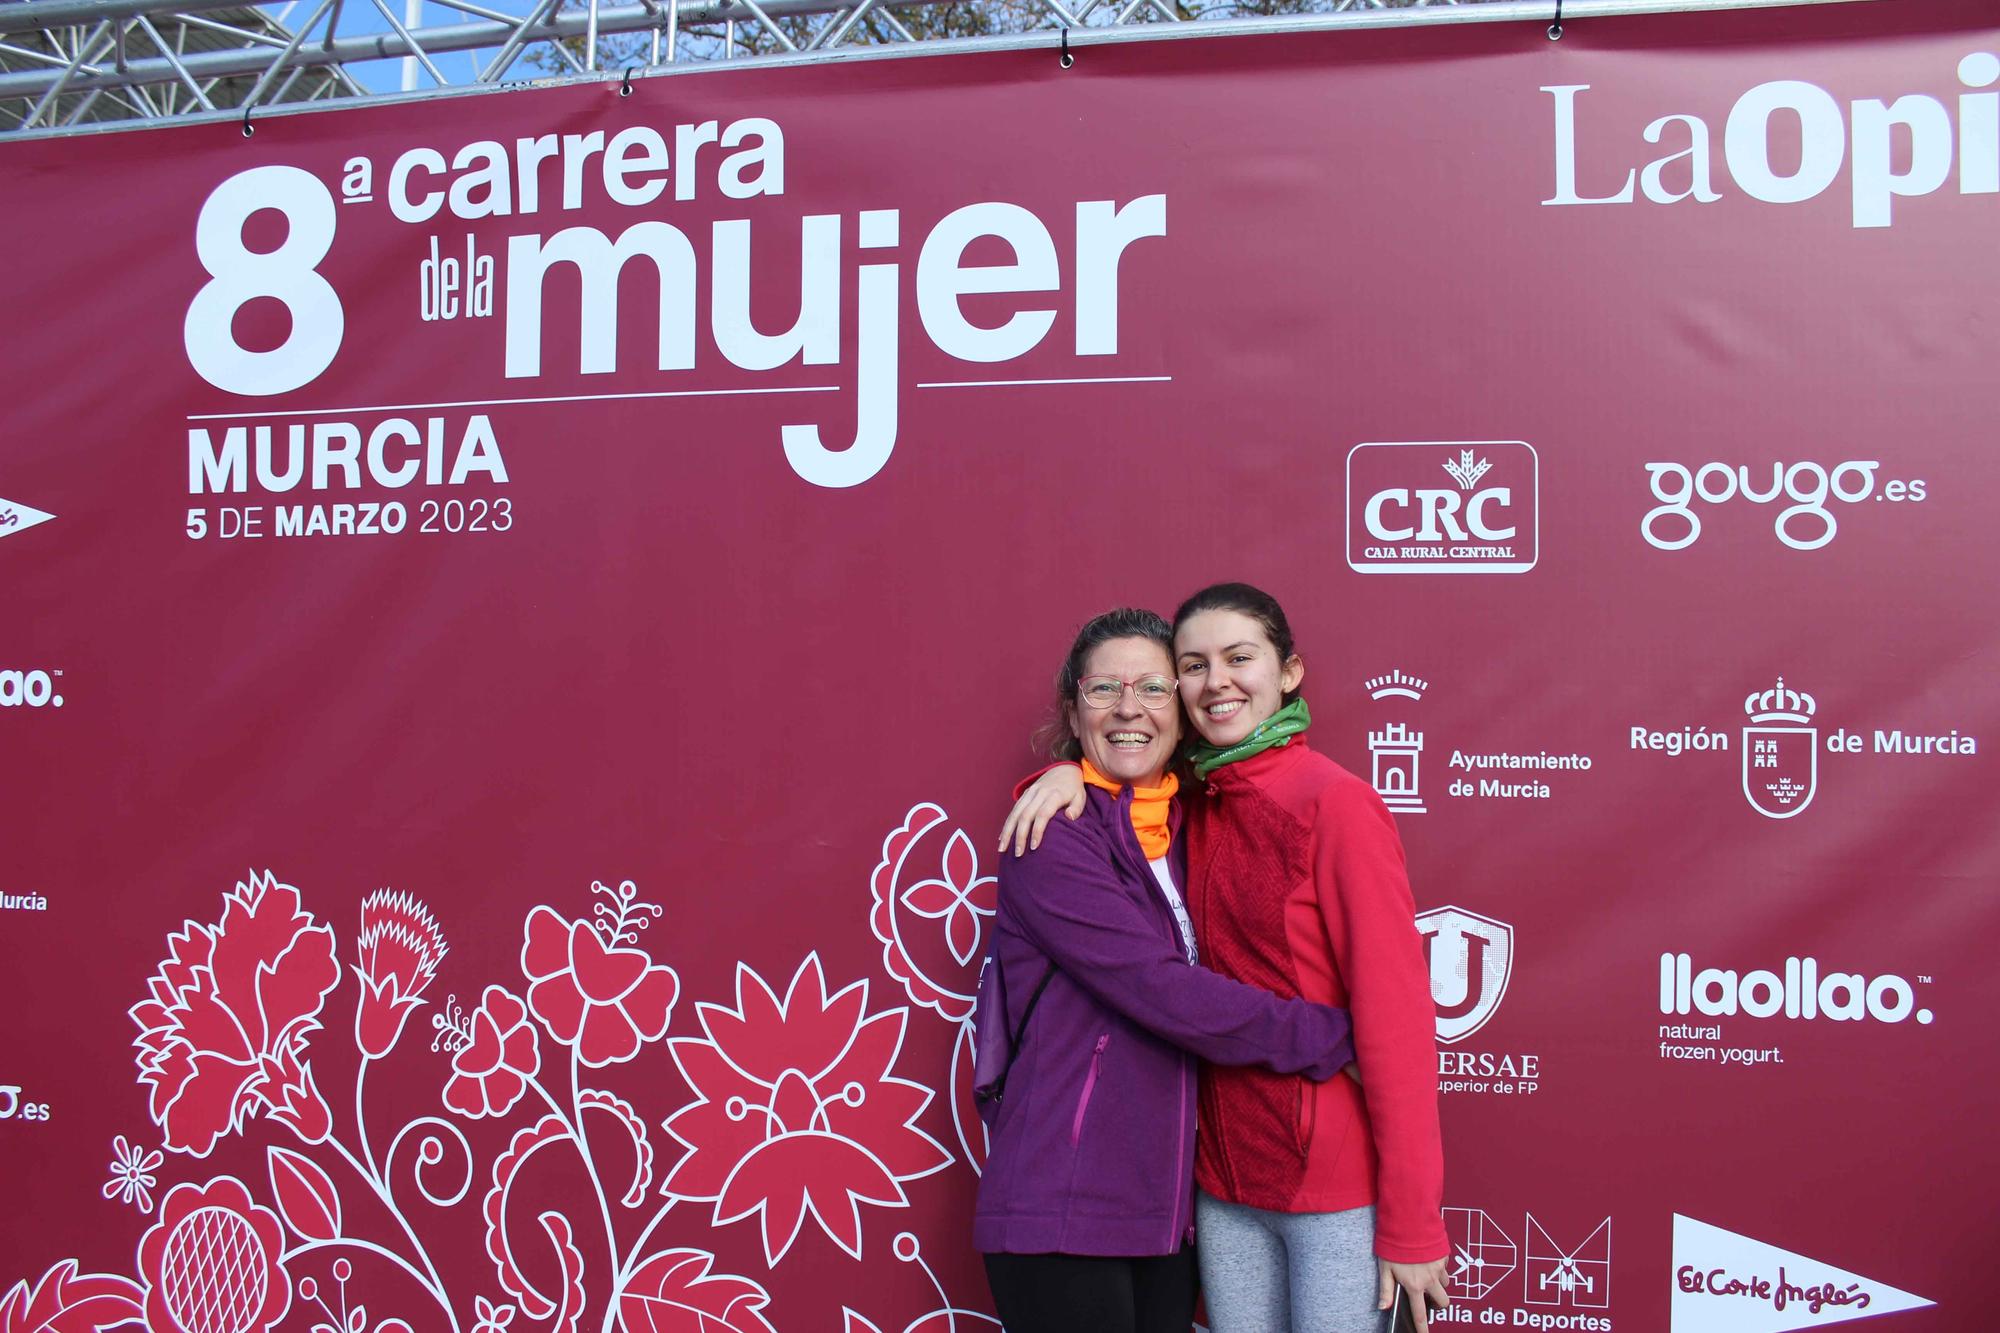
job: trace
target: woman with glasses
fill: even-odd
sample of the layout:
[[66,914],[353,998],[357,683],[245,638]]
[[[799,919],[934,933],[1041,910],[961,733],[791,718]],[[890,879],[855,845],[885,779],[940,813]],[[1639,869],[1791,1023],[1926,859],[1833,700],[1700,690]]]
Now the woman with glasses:
[[[1361,1079],[1311,1084],[1260,1068],[1204,1068],[1196,1178],[1200,1267],[1213,1333],[1355,1333],[1375,1327],[1398,1286],[1422,1330],[1428,1307],[1446,1306],[1447,1240],[1441,1217],[1442,1157],[1436,1099],[1434,1008],[1400,842],[1389,814],[1372,787],[1307,746],[1308,707],[1298,693],[1305,669],[1276,599],[1246,584],[1219,584],[1197,593],[1179,608],[1173,629],[1178,693],[1198,737],[1187,754],[1196,783],[1187,820],[1191,913],[1203,962],[1229,978],[1352,1010]],[[1064,828],[1053,811],[1083,812],[1089,775],[1068,764],[1044,772],[1010,814],[1001,842],[1029,845]]]
[[1035,852],[1002,864],[993,948],[980,989],[978,1091],[988,1114],[991,1147],[979,1189],[974,1239],[982,1251],[999,1314],[1009,1333],[1187,1333],[1194,1315],[1195,1269],[1191,1246],[1198,1056],[1216,1066],[1261,1065],[1288,1078],[1329,1079],[1352,1058],[1345,1012],[1232,981],[1202,967],[1183,899],[1186,866],[1173,765],[1181,731],[1168,624],[1152,612],[1118,609],[1093,619],[1080,631],[1058,675],[1054,754],[1077,762],[1086,789],[1077,817],[1050,827]]

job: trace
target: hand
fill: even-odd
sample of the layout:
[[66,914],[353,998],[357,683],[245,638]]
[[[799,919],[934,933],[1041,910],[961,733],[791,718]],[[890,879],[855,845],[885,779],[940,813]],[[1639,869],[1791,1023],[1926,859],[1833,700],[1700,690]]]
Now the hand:
[[1047,825],[1059,810],[1073,820],[1085,809],[1085,789],[1079,765],[1065,763],[1057,766],[1042,775],[1015,803],[1003,824],[997,850],[1004,852],[1011,840],[1017,858],[1026,850],[1038,848]]
[[1427,1333],[1429,1310],[1448,1308],[1449,1298],[1446,1288],[1449,1270],[1445,1260],[1416,1264],[1394,1263],[1378,1259],[1378,1309],[1389,1310],[1395,1288],[1401,1285],[1419,1333]]

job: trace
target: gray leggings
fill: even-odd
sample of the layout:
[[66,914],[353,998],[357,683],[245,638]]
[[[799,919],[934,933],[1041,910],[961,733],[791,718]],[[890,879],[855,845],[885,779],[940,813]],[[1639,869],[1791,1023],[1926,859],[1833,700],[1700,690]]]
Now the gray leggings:
[[1332,1213],[1282,1213],[1233,1204],[1196,1192],[1197,1251],[1212,1333],[1365,1333],[1378,1327],[1383,1316],[1377,1309],[1378,1277],[1373,1251],[1375,1212],[1373,1205]]

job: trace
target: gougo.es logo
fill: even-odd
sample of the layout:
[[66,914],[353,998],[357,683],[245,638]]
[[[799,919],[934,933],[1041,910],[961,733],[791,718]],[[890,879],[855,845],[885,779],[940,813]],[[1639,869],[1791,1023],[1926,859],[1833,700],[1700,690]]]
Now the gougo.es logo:
[[1711,462],[1693,468],[1676,462],[1646,462],[1651,494],[1658,504],[1647,512],[1640,525],[1646,541],[1657,549],[1675,551],[1694,545],[1705,529],[1697,504],[1720,506],[1741,499],[1760,506],[1788,500],[1773,521],[1778,540],[1794,550],[1817,550],[1832,542],[1840,524],[1828,501],[1850,505],[1871,499],[1899,503],[1923,502],[1928,496],[1924,479],[1889,479],[1877,489],[1878,460],[1854,460],[1829,468],[1817,462],[1773,463],[1767,468]]

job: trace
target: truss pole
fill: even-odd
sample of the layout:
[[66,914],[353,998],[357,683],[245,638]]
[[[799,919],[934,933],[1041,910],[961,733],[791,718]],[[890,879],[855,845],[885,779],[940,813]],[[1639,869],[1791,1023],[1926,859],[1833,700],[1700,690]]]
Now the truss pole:
[[884,5],[876,11],[878,17],[882,19],[892,31],[896,33],[903,42],[913,42],[917,41],[913,33],[899,20],[888,6]]
[[799,48],[759,5],[756,0],[739,0],[742,4],[750,10],[760,24],[776,38],[788,52],[796,52]]
[[[471,76],[477,85],[504,80],[528,50],[549,48],[558,71],[587,76],[602,69],[596,45],[613,34],[646,32],[649,64],[684,64],[679,38],[690,25],[704,38],[701,55],[784,64],[865,54],[852,48],[876,36],[900,40],[870,56],[920,55],[941,49],[1030,49],[1046,41],[1046,27],[970,40],[919,42],[895,11],[949,0],[589,0],[567,11],[555,0],[536,0],[526,21],[498,13],[499,0],[436,0],[437,6],[472,19],[425,27],[422,0],[369,0],[389,20],[384,31],[340,35],[345,0],[290,0],[281,6],[250,0],[0,0],[0,102],[0,122],[17,126],[28,137],[93,130],[130,113],[152,121],[226,113],[218,105],[251,84],[246,106],[268,109],[276,96],[387,99],[357,85],[347,66],[363,61],[400,60],[439,85],[410,90],[415,95],[461,90],[442,75],[442,52],[501,51]],[[1204,35],[1278,34],[1476,22],[1546,24],[1553,0],[1431,0],[1392,10],[1381,0],[1330,0],[1335,13],[1194,21],[1172,0],[1038,0],[1025,21],[1068,26],[1072,45]],[[1563,0],[1564,19],[1794,7],[1832,3],[1890,3],[1886,0]],[[827,15],[810,38],[792,39],[781,22],[804,15]],[[737,24],[756,24],[772,36],[768,42],[737,31]],[[310,8],[312,16],[294,32],[286,29]],[[415,21],[397,21],[404,4]]]
[[[388,0],[373,0],[375,6],[412,52],[404,61],[405,70],[411,70],[413,61],[420,64],[424,71],[429,74],[439,87],[446,87],[450,84],[429,58],[410,31],[396,17]],[[414,73],[405,73],[404,90],[411,90],[414,86]],[[423,0],[410,0],[411,4],[420,8]]]
[[[404,57],[401,63],[400,76],[400,86],[405,91],[414,91],[417,85],[417,64],[413,55]],[[423,0],[405,0],[404,26],[405,32],[422,26],[423,12]],[[444,80],[438,80],[442,86]],[[416,46],[413,40],[410,45]]]
[[285,39],[235,28],[202,17],[196,13],[176,12],[167,16],[175,22],[188,27],[197,27],[251,43],[282,49],[286,43]]
[[829,49],[838,45],[847,35],[866,15],[874,4],[876,0],[861,0],[834,27],[824,31],[822,35],[823,40],[816,39],[815,47],[821,49]]
[[0,41],[0,54],[7,55],[55,67],[64,67],[70,62],[62,57]]
[[333,6],[336,0],[321,0],[320,4],[305,24],[298,29],[287,46],[257,80],[240,105],[247,123],[249,112],[311,31]]
[[88,60],[91,52],[110,25],[109,19],[99,23],[88,37],[78,42],[74,56],[31,109],[23,123],[24,127],[31,127],[38,121],[45,110],[50,108],[74,75]]
[[531,27],[542,20],[557,0],[537,0],[536,6],[527,18],[522,21],[479,77],[480,82],[496,82],[513,63]]

